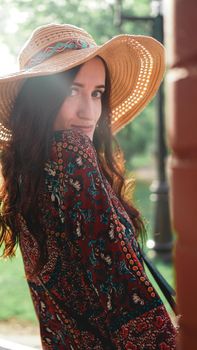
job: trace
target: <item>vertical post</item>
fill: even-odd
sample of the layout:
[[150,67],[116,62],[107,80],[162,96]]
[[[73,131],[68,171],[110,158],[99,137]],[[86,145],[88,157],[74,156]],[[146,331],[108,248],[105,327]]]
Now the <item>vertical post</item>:
[[[157,105],[157,120],[158,124],[157,133],[157,168],[158,180],[153,181],[150,189],[152,193],[151,198],[155,203],[155,210],[153,236],[155,244],[154,249],[157,254],[161,258],[166,261],[170,261],[172,256],[172,252],[173,242],[172,236],[170,219],[169,206],[168,185],[166,177],[166,165],[165,167],[167,153],[165,139],[165,126],[164,103],[164,88],[162,84],[158,92],[156,101]],[[163,36],[163,16],[159,11],[153,23],[153,29],[154,37],[163,44],[164,39]],[[161,3],[157,4],[161,6]]]
[[166,28],[169,63],[171,68],[168,77],[168,89],[169,109],[168,114],[169,138],[172,150],[172,154],[170,166],[171,170],[171,182],[172,190],[171,198],[173,222],[177,235],[175,258],[177,291],[179,311],[181,315],[180,322],[180,350],[197,350],[197,300],[196,296],[197,286],[196,272],[197,260],[197,236],[196,232],[197,202],[197,64],[196,60],[197,48],[197,20],[196,16],[197,12],[197,5],[196,0],[171,0],[168,4],[168,14],[166,17]]

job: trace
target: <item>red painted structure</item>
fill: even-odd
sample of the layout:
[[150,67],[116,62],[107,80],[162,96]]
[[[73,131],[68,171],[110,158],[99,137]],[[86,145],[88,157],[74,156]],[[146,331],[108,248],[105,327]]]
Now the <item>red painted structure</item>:
[[165,33],[167,40],[167,52],[170,68],[167,78],[167,90],[168,100],[167,116],[169,141],[172,150],[172,154],[170,163],[171,181],[171,208],[173,225],[177,233],[177,240],[175,252],[176,279],[179,311],[182,316],[180,320],[180,343],[179,348],[182,350],[197,350],[197,0],[169,0],[167,11],[165,17]]

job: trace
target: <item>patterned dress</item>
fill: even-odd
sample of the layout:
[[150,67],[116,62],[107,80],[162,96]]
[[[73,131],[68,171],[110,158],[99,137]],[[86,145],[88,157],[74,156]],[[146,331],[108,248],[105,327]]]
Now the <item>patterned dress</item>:
[[51,156],[45,167],[45,179],[38,203],[42,228],[47,236],[47,246],[49,258],[41,273],[36,277],[29,277],[38,255],[38,246],[28,229],[28,225],[20,214],[18,218],[20,226],[20,244],[28,283],[35,309],[40,325],[40,331],[43,349],[52,350],[78,349],[83,350],[168,350],[175,349],[175,341],[176,331],[158,295],[145,274],[141,261],[132,223],[126,212],[106,179],[102,173],[92,141],[86,136],[76,131],[69,130],[54,132],[53,144]]

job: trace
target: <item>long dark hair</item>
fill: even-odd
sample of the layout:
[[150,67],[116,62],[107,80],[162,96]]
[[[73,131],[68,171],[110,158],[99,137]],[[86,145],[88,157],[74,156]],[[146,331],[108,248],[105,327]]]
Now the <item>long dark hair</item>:
[[[36,271],[40,271],[47,260],[47,256],[45,234],[39,224],[37,200],[43,177],[43,173],[44,165],[49,156],[53,132],[53,127],[55,118],[66,96],[68,96],[68,90],[70,86],[81,66],[77,66],[69,71],[40,77],[34,77],[25,81],[16,99],[10,120],[10,126],[12,133],[12,140],[3,147],[1,154],[1,161],[3,178],[0,195],[1,206],[0,219],[0,246],[4,243],[3,257],[11,257],[15,255],[15,251],[19,240],[19,232],[16,221],[16,214],[21,213],[26,220],[31,233],[37,240],[41,254]],[[111,131],[110,116],[110,76],[106,65],[104,61],[106,72],[106,88],[102,98],[102,113],[98,125],[94,134],[93,142],[99,157],[102,169],[105,175],[133,221],[137,234],[144,231],[144,225],[139,213],[128,200],[125,196],[124,162],[121,150]]]

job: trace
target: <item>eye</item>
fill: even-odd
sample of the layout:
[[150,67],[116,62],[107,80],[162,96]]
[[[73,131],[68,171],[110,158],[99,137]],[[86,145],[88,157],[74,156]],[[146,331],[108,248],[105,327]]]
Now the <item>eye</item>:
[[94,92],[93,90],[92,96],[99,99],[102,97],[104,91],[99,90],[95,90]]

